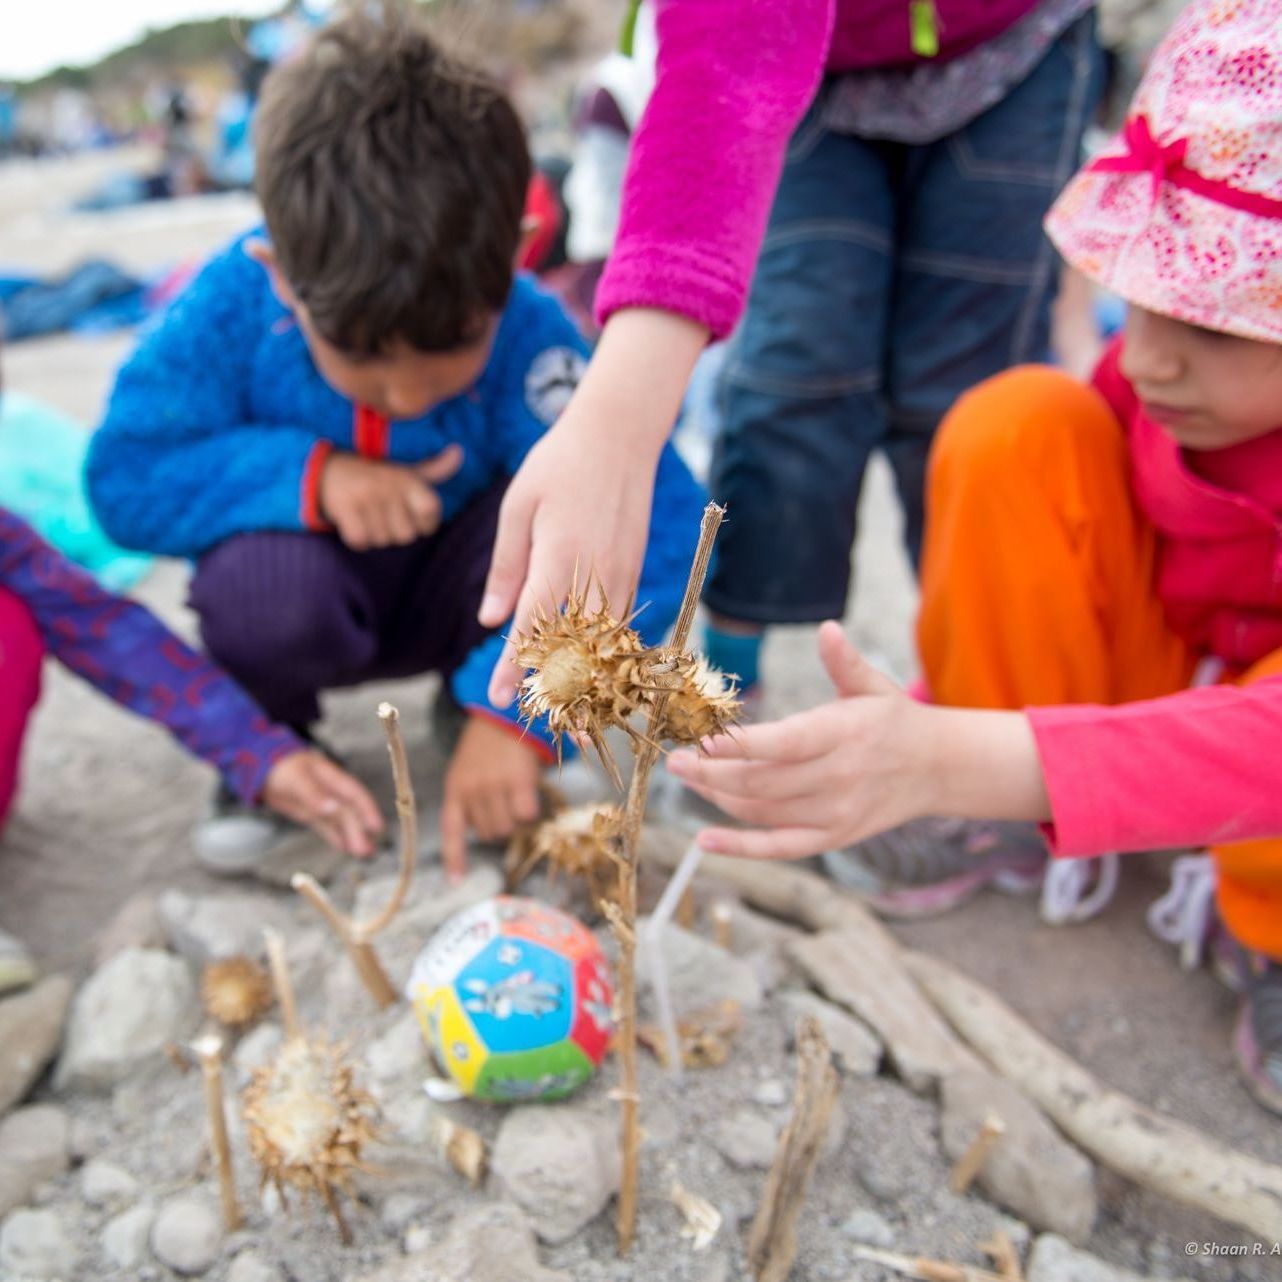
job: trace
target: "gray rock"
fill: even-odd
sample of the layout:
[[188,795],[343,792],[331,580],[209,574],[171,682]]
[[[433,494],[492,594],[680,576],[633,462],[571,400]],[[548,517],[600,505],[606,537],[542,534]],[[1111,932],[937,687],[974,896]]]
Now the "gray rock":
[[65,1111],[50,1105],[34,1105],[15,1111],[0,1123],[0,1216],[28,1202],[38,1186],[67,1170],[70,1161],[68,1146],[69,1121]]
[[279,1270],[255,1251],[247,1250],[237,1255],[233,1261],[228,1272],[226,1282],[281,1282],[281,1274]]
[[[406,905],[388,930],[392,933],[412,936],[421,948],[441,925],[462,910],[502,892],[504,878],[494,865],[475,863],[459,883],[451,885],[439,866],[420,868],[416,881],[413,902]],[[396,880],[396,874],[387,874],[364,882],[357,893],[354,914],[359,920],[374,915],[386,905]]]
[[272,928],[285,935],[293,924],[293,915],[287,908],[266,894],[230,893],[214,895],[192,895],[173,890],[163,893],[158,902],[159,918],[171,947],[197,964],[238,955],[259,956],[263,951],[263,929]]
[[889,1249],[895,1245],[895,1231],[886,1219],[870,1208],[860,1208],[853,1212],[841,1226],[841,1232],[855,1242],[883,1249]]
[[[716,1005],[727,1000],[735,1001],[744,1012],[756,1011],[761,1005],[764,995],[761,982],[750,962],[727,952],[712,942],[670,923],[664,932],[662,954],[668,965],[668,978],[674,1009],[680,1014]],[[650,993],[648,968],[642,966],[640,973],[642,993]],[[641,920],[639,928],[643,930],[649,918]]]
[[731,1165],[741,1170],[768,1169],[773,1162],[778,1140],[778,1128],[776,1122],[754,1109],[743,1108],[720,1120],[712,1134],[712,1143]]
[[155,1217],[155,1210],[146,1204],[133,1207],[113,1217],[104,1227],[101,1238],[102,1253],[109,1263],[122,1270],[135,1270],[149,1257],[149,1240]]
[[274,843],[252,870],[255,878],[264,884],[284,890],[290,890],[292,877],[299,872],[309,875],[322,884],[328,884],[349,861],[344,854],[327,844],[308,829],[301,829]]
[[186,963],[166,952],[130,949],[119,954],[99,969],[77,993],[68,1023],[64,1045],[54,1079],[58,1089],[104,1089],[126,1078],[139,1066],[159,1056],[167,1042],[180,1036],[190,1027],[197,1013],[195,986]]
[[786,1106],[791,1100],[792,1096],[788,1087],[783,1081],[776,1079],[765,1079],[754,1089],[752,1099],[757,1103],[765,1107],[778,1108]]
[[535,1236],[528,1221],[519,1209],[503,1202],[473,1207],[457,1216],[440,1243],[412,1256],[398,1260],[362,1277],[359,1282],[558,1282],[573,1282],[570,1274],[541,1267],[537,1257]]
[[1106,1262],[1073,1246],[1062,1236],[1052,1233],[1039,1235],[1035,1241],[1026,1272],[1028,1282],[1142,1282],[1141,1275]]
[[55,1212],[44,1210],[19,1210],[8,1216],[0,1230],[0,1276],[22,1279],[70,1279],[77,1269],[80,1258],[68,1227]]
[[232,1055],[232,1061],[243,1084],[247,1082],[254,1071],[273,1060],[283,1041],[283,1031],[277,1024],[260,1024],[244,1036],[237,1045]]
[[429,1066],[426,1046],[416,1013],[411,1009],[405,1011],[387,1031],[370,1044],[365,1061],[370,1077],[375,1084],[388,1085],[403,1083],[408,1079],[422,1079],[427,1073]]
[[58,1049],[73,990],[72,982],[64,976],[49,976],[26,991],[9,996],[0,1002],[0,1115],[23,1099]]
[[801,1016],[810,1015],[816,1018],[841,1068],[850,1076],[865,1077],[877,1075],[884,1050],[880,1039],[859,1019],[813,993],[805,990],[790,990],[781,996],[792,1029]]
[[132,1201],[137,1193],[137,1182],[129,1172],[107,1160],[97,1159],[87,1163],[81,1173],[81,1192],[84,1199],[91,1206],[100,1207]]
[[946,1153],[955,1161],[967,1150],[989,1112],[999,1115],[1007,1128],[978,1173],[978,1182],[996,1201],[1036,1228],[1050,1230],[1080,1244],[1089,1237],[1098,1209],[1094,1167],[1082,1153],[1066,1141],[1034,1105],[1010,1083],[985,1072],[965,1071],[947,1075],[941,1082],[941,1136]]
[[599,1214],[619,1186],[620,1170],[616,1128],[611,1119],[599,1117],[571,1104],[532,1105],[515,1109],[505,1117],[494,1145],[490,1167],[500,1189],[531,1217],[540,1240],[554,1244],[566,1241]]
[[161,1208],[155,1220],[150,1237],[152,1251],[162,1262],[181,1274],[189,1276],[205,1273],[218,1258],[223,1238],[223,1227],[217,1211],[201,1197],[190,1194],[180,1194],[168,1200]]
[[432,1230],[427,1225],[416,1224],[410,1226],[404,1234],[403,1243],[403,1249],[407,1255],[413,1255],[425,1250],[431,1245],[433,1237]]
[[101,966],[119,953],[129,949],[163,949],[166,941],[158,912],[156,895],[146,892],[139,892],[129,898],[99,935],[95,945],[94,965]]
[[392,1193],[384,1202],[381,1209],[380,1218],[383,1225],[393,1232],[401,1232],[428,1209],[428,1205],[421,1196],[405,1192]]

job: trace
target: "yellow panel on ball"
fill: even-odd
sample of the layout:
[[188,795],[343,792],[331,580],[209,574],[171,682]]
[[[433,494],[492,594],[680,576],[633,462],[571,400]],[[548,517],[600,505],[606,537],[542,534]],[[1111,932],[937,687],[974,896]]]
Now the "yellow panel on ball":
[[488,1052],[461,1005],[454,986],[441,986],[429,990],[419,985],[414,992],[414,1007],[427,1040],[445,1062],[443,1066],[466,1093],[471,1094]]

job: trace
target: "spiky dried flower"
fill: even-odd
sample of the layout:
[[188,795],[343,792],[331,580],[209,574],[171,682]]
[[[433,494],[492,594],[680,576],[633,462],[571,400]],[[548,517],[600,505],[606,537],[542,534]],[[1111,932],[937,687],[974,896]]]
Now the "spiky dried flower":
[[659,738],[679,744],[697,744],[707,737],[723,733],[737,722],[741,707],[734,684],[728,676],[710,665],[702,656],[683,654],[676,661],[670,693],[659,728]]
[[617,843],[622,831],[623,813],[616,804],[598,803],[562,809],[525,832],[508,847],[506,865],[509,889],[514,889],[542,863],[547,863],[552,874],[560,872],[584,881],[594,902],[598,904],[614,898],[618,871]]
[[365,1169],[360,1159],[363,1146],[376,1137],[374,1099],[357,1086],[343,1047],[322,1039],[299,1037],[286,1041],[274,1062],[256,1069],[241,1098],[250,1152],[260,1166],[263,1184],[272,1183],[285,1201],[286,1186],[319,1196],[335,1218],[345,1243],[351,1236],[338,1206],[336,1190],[353,1196],[352,1174]]
[[520,686],[520,711],[529,720],[545,716],[559,746],[565,734],[590,738],[616,785],[622,788],[622,780],[604,739],[604,730],[615,725],[636,734],[626,723],[649,699],[641,666],[649,653],[637,632],[629,626],[630,620],[617,621],[606,602],[593,611],[588,608],[585,594],[572,593],[562,611],[552,613],[540,606],[534,618],[532,632],[517,636],[516,662],[529,671]]
[[274,999],[271,981],[265,969],[249,957],[241,955],[208,963],[203,970],[201,993],[204,1008],[211,1018],[230,1028],[241,1028],[251,1023],[272,1007]]

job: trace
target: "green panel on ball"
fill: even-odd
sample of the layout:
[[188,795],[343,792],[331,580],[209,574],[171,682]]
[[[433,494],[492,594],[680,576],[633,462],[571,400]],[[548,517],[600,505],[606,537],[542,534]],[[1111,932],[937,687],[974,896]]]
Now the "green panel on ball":
[[595,1067],[577,1044],[567,1038],[552,1045],[527,1051],[493,1054],[487,1057],[477,1078],[472,1092],[475,1098],[507,1102],[559,1099],[570,1094],[592,1076]]

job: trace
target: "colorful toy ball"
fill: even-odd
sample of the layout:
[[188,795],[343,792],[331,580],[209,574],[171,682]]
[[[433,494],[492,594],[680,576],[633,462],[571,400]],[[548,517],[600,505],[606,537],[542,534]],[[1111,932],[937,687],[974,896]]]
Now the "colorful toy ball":
[[426,1038],[440,1064],[467,1095],[478,1099],[525,1102],[563,1098],[589,1079],[604,1056],[611,1032],[613,992],[605,958],[593,933],[570,915],[526,897],[497,896],[464,910],[445,923],[416,959],[407,988]]

